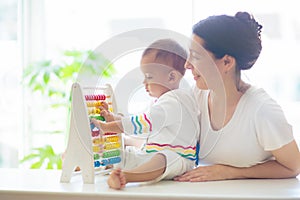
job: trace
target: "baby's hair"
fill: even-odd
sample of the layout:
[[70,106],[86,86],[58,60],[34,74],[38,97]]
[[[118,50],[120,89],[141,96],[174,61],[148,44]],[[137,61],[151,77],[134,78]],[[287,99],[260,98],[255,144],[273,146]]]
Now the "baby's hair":
[[142,58],[150,53],[155,53],[155,61],[159,61],[169,66],[178,71],[183,75],[184,75],[186,70],[184,66],[187,58],[187,53],[185,49],[179,44],[174,40],[170,39],[161,39],[154,42],[148,47],[143,51]]

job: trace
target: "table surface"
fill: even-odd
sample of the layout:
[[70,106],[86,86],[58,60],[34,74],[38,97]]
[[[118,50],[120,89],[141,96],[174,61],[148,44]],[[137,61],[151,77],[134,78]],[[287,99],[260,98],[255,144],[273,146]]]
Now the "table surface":
[[35,170],[13,169],[0,169],[0,199],[21,199],[25,200],[28,199],[32,200],[37,199],[53,199],[57,200],[62,199],[68,199],[72,200],[83,199],[99,199],[103,200],[110,199],[211,199],[228,199],[226,200],[251,199],[300,199],[300,186],[299,177],[290,179],[258,179],[236,180],[205,182],[190,183],[186,182],[164,181],[153,184],[144,184],[130,183],[122,190],[115,190],[111,189],[107,186],[106,181],[108,176],[102,174],[96,175],[94,184],[84,184],[82,180],[81,174],[74,175],[69,183],[60,183],[61,170]]

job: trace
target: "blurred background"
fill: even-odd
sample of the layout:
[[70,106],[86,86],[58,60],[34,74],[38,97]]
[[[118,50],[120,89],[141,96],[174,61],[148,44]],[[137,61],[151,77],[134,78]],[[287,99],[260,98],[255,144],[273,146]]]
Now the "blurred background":
[[[300,64],[297,58],[300,51],[300,18],[296,0],[280,0],[276,1],[268,0],[228,0],[224,1],[184,0],[154,0],[150,1],[130,0],[112,0],[108,1],[88,0],[0,0],[0,168],[61,168],[60,155],[66,147],[66,136],[68,128],[68,123],[70,84],[74,81],[82,63],[97,46],[114,36],[127,31],[142,28],[160,28],[175,31],[188,37],[191,35],[191,28],[194,23],[211,15],[222,14],[234,15],[238,11],[246,11],[252,13],[259,23],[263,25],[262,34],[263,48],[262,53],[254,67],[243,75],[248,82],[263,87],[282,107],[289,122],[293,127],[295,137],[300,140],[300,106]],[[125,73],[139,66],[140,52],[136,51],[120,57],[112,62],[105,76],[112,84]],[[105,65],[111,62],[100,56],[92,58],[100,60]],[[133,106],[129,104],[129,110],[140,109],[138,103]],[[186,81],[190,83],[190,74],[186,74]],[[92,67],[91,70],[98,71]]]

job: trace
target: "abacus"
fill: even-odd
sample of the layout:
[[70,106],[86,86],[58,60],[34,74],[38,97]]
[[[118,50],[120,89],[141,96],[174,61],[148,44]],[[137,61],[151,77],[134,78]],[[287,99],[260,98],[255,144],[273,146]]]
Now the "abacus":
[[[79,167],[82,174],[83,182],[86,183],[94,183],[95,175],[96,171],[104,171],[108,166],[112,166],[121,162],[123,146],[122,138],[121,134],[111,133],[101,133],[94,125],[90,123],[90,118],[96,118],[103,121],[105,120],[100,114],[100,107],[103,101],[107,102],[109,111],[116,112],[117,109],[114,100],[112,87],[108,84],[101,87],[84,87],[83,89],[79,83],[73,83],[72,88],[72,96],[71,111],[70,128],[67,147],[63,164],[62,172],[60,182],[70,182],[72,176],[76,167]],[[87,94],[91,91],[95,94]],[[102,94],[98,93],[99,91],[103,92]]]

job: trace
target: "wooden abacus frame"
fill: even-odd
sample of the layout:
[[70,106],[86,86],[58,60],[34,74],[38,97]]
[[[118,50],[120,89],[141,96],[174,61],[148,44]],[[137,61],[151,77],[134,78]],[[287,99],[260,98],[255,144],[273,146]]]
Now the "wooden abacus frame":
[[70,182],[71,179],[74,173],[74,168],[79,167],[82,174],[83,182],[85,183],[94,184],[95,175],[94,156],[92,140],[91,131],[91,127],[88,113],[87,109],[87,105],[83,89],[102,90],[105,94],[111,98],[111,105],[114,113],[117,111],[116,104],[114,99],[112,87],[108,84],[102,87],[86,87],[82,88],[79,83],[75,82],[72,86],[72,97],[71,112],[70,127],[67,146],[63,163],[62,172],[60,182]]

